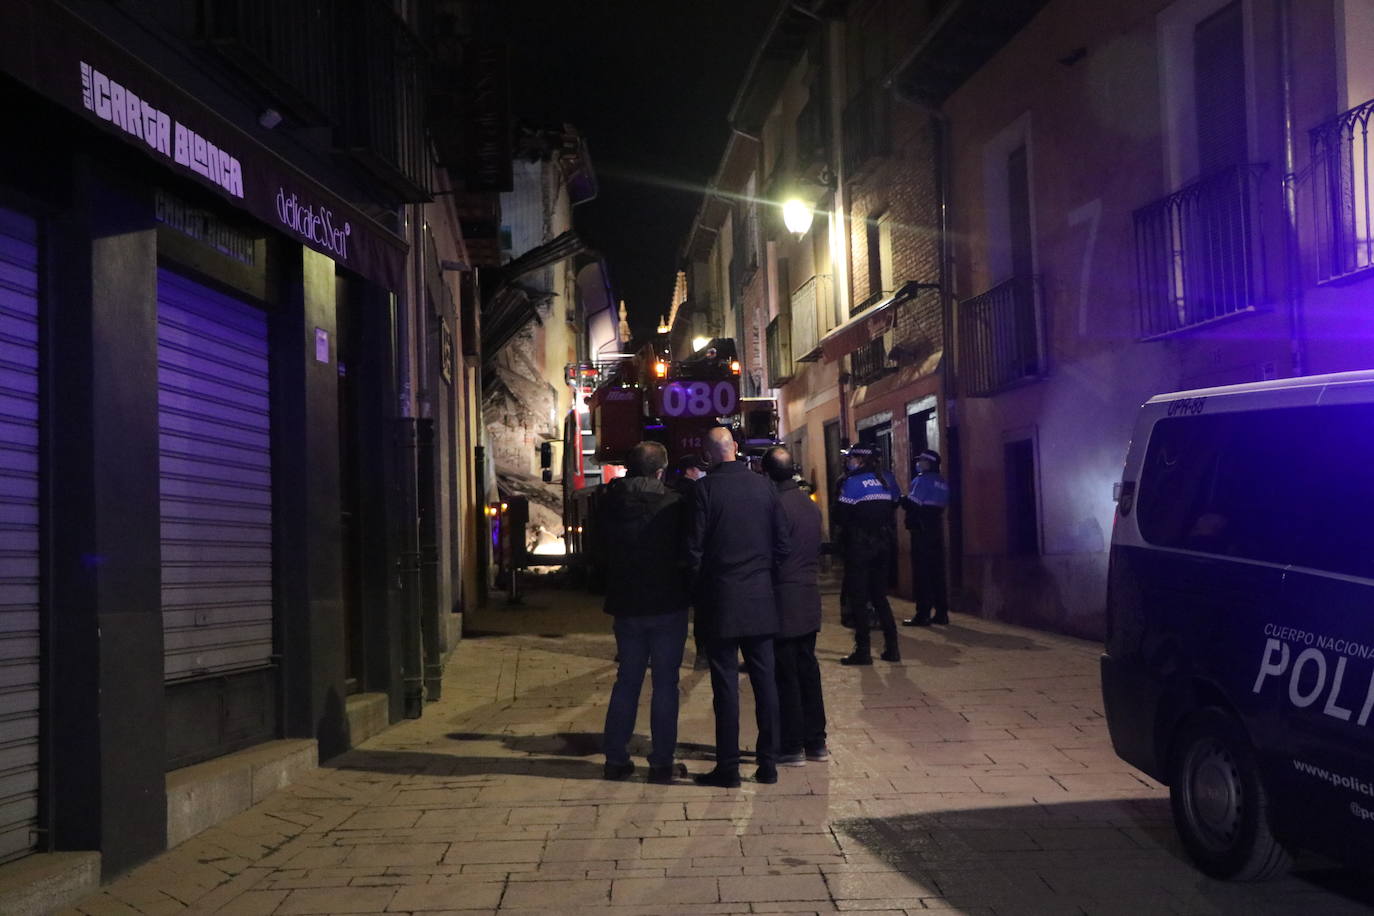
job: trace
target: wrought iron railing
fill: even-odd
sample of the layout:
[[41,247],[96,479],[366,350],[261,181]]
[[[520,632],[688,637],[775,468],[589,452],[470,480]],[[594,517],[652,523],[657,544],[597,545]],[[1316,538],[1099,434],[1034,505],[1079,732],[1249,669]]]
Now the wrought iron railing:
[[[851,353],[851,375],[856,385],[870,384],[882,378],[888,371],[887,335],[882,335]],[[851,318],[881,301],[892,296],[890,292],[880,291],[854,305],[851,310]]]
[[782,312],[770,321],[766,330],[766,341],[769,387],[778,388],[792,379],[795,374],[795,365],[793,357],[793,343],[790,331],[790,318],[786,312]]
[[1141,335],[1148,340],[1254,309],[1264,297],[1265,281],[1259,180],[1265,165],[1245,164],[1228,168],[1201,179],[1164,198],[1139,209],[1134,214]]
[[260,83],[298,118],[311,124],[332,122],[340,103],[339,90],[338,42],[340,11],[337,0],[302,0],[283,4],[277,0],[188,0],[194,5],[197,37],[215,48],[237,67]]
[[843,160],[846,173],[851,175],[858,171],[872,159],[887,153],[890,139],[889,124],[890,116],[888,96],[875,81],[862,89],[847,105],[842,116],[843,144]]
[[1335,280],[1374,267],[1374,203],[1371,199],[1370,120],[1374,113],[1374,99],[1352,109],[1310,131],[1313,170],[1319,281]]
[[349,150],[408,200],[428,200],[431,179],[425,123],[426,53],[415,33],[393,10],[390,5],[379,0],[364,0],[353,4],[351,59],[355,89],[352,102],[341,111],[339,145]]
[[959,372],[964,395],[971,397],[985,397],[1041,377],[1045,372],[1044,341],[1039,284],[1035,277],[1019,276],[1002,283],[982,294],[960,302],[958,316]]

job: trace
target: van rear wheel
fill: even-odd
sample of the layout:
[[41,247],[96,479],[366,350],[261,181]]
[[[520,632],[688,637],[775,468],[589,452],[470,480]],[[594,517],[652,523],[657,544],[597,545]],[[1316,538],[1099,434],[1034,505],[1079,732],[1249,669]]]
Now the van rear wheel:
[[1270,831],[1267,798],[1253,751],[1241,726],[1232,716],[1217,708],[1206,708],[1188,718],[1177,735],[1170,767],[1170,797],[1175,826],[1186,849],[1202,871],[1213,877],[1234,880],[1262,880],[1289,869],[1292,858]]

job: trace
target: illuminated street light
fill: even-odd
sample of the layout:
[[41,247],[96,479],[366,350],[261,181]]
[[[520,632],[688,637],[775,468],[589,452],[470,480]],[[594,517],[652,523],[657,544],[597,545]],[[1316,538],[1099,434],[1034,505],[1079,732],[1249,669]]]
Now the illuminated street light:
[[693,352],[699,351],[705,347],[710,343],[710,338],[702,336],[697,336],[692,339],[692,344]]
[[783,205],[783,218],[786,228],[800,238],[809,231],[814,217],[815,207],[799,198],[794,197],[787,200]]

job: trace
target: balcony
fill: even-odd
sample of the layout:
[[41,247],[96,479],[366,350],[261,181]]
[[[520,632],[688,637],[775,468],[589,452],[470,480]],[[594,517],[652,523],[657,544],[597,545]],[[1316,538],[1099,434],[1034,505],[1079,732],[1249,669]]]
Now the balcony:
[[1143,339],[1157,338],[1254,310],[1264,297],[1265,284],[1259,178],[1266,166],[1249,164],[1230,167],[1199,180],[1162,199],[1134,211],[1141,335]]
[[366,0],[356,5],[347,50],[353,79],[351,100],[342,110],[335,141],[407,201],[428,201],[431,179],[425,122],[426,52],[411,27],[380,0]]
[[428,56],[412,28],[383,0],[358,0],[344,5],[337,0],[301,0],[285,4],[268,0],[184,0],[194,12],[196,36],[256,84],[297,121],[311,125],[333,125],[333,146],[348,153],[401,200],[413,202],[429,200],[430,162],[426,146],[425,93]]
[[888,154],[890,142],[890,99],[876,81],[863,88],[847,105],[842,116],[843,144],[843,162],[846,173],[852,177],[873,159]]
[[336,0],[305,0],[284,4],[274,0],[187,0],[195,9],[197,37],[216,49],[223,57],[261,85],[297,119],[310,124],[330,124],[339,106],[337,46],[340,18]]
[[1369,123],[1374,111],[1374,101],[1369,101],[1313,129],[1310,134],[1316,216],[1318,265],[1318,282],[1330,282],[1347,278],[1374,268],[1374,216],[1371,212]]
[[[891,335],[891,331],[854,350],[850,355],[851,363],[851,375],[855,385],[866,385],[876,382],[888,373],[888,339]],[[892,296],[891,292],[879,292],[853,306],[851,310],[851,317]]]
[[980,295],[963,301],[959,306],[958,328],[959,338],[959,373],[964,394],[969,397],[986,397],[1037,379],[1044,374],[1045,365],[1039,282],[1035,277],[1019,276],[1000,284]]
[[792,293],[790,304],[791,315],[790,324],[792,347],[794,361],[807,362],[819,359],[821,354],[819,344],[821,335],[820,330],[825,324],[825,319],[833,305],[831,295],[831,278],[827,275],[816,275],[808,280]]
[[766,343],[769,386],[773,388],[781,387],[795,376],[795,367],[789,315],[784,311],[769,322],[766,331]]

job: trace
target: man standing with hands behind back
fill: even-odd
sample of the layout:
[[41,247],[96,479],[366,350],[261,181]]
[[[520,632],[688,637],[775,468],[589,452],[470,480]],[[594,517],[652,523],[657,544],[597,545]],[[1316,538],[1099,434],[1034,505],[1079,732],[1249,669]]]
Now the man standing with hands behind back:
[[730,430],[719,426],[709,431],[704,452],[713,470],[695,486],[687,552],[688,567],[694,584],[699,625],[705,632],[710,665],[716,728],[716,766],[712,771],[694,776],[697,784],[731,788],[740,785],[738,656],[742,652],[754,694],[758,733],[756,781],[775,783],[779,717],[772,638],[780,626],[773,588],[774,574],[789,551],[788,523],[772,483],[737,460],[737,447]]

